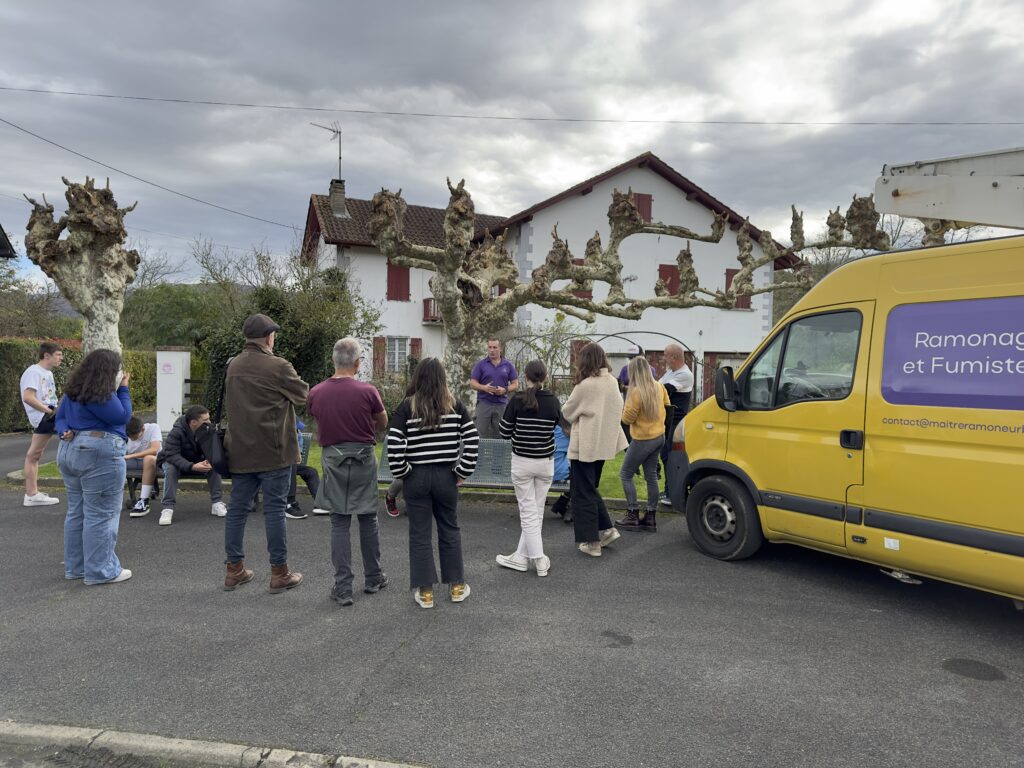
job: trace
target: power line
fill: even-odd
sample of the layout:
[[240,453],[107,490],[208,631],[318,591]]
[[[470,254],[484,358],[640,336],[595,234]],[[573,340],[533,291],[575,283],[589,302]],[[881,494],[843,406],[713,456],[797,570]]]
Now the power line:
[[299,227],[274,221],[223,206],[173,189],[141,177],[98,160],[33,132],[10,121],[0,117],[0,122],[37,139],[79,157],[132,179],[189,200],[229,213],[288,229],[298,231]]
[[445,119],[584,124],[636,124],[770,126],[910,126],[1022,126],[1024,121],[780,121],[758,120],[700,120],[607,118],[554,117],[422,112],[365,109],[338,107],[306,106],[254,103],[196,99],[100,93],[0,86],[1,91],[120,100],[290,111],[338,113],[375,116],[410,117]]

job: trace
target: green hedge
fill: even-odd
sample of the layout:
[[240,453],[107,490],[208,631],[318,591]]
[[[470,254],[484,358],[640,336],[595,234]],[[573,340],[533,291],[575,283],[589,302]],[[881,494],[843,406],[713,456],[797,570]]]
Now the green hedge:
[[[40,339],[0,339],[0,432],[27,430],[29,425],[26,417],[19,387],[21,375],[26,368],[37,361]],[[156,360],[154,352],[138,351],[125,351],[124,356],[124,369],[130,373],[133,407],[137,410],[149,410],[155,408],[156,392]],[[53,371],[58,393],[62,392],[68,375],[82,358],[79,341],[59,340],[64,352],[64,363]]]

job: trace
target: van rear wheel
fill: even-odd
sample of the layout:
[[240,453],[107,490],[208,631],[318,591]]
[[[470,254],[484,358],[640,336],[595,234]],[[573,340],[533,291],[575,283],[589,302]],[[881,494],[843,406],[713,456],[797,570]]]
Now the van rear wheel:
[[764,539],[755,505],[746,489],[739,481],[725,475],[713,475],[702,479],[695,484],[687,496],[686,515],[689,532],[697,547],[707,555],[723,560],[735,560],[747,558],[756,553],[763,543]]

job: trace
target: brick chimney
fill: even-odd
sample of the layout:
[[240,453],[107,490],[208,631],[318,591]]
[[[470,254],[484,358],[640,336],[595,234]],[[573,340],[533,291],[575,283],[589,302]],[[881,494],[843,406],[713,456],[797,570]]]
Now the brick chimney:
[[329,193],[329,200],[331,209],[334,216],[341,219],[351,219],[351,215],[347,210],[345,194],[345,182],[341,179],[335,179],[330,182]]

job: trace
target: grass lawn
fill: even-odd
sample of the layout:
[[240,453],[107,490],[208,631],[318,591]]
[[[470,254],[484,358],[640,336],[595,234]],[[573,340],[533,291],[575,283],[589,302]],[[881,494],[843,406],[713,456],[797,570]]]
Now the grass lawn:
[[[624,454],[620,453],[616,458],[605,463],[600,486],[600,491],[603,497],[609,499],[620,499],[624,498],[619,472]],[[61,478],[55,462],[40,464],[39,473],[39,478]],[[309,464],[319,471],[321,462],[321,447],[315,443],[310,447]],[[636,483],[641,505],[646,501],[646,490],[642,477],[637,477]],[[377,455],[379,460],[381,450],[381,446],[377,446]]]

